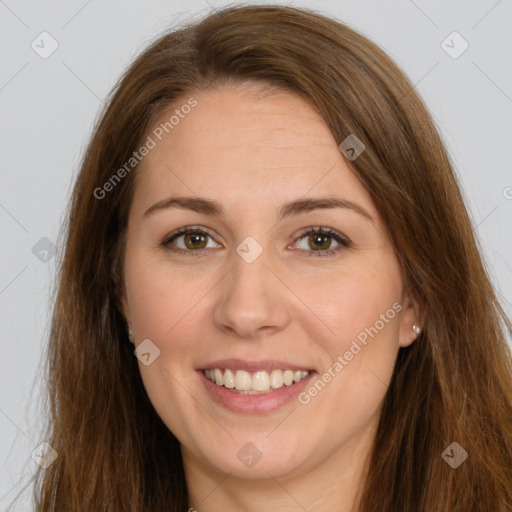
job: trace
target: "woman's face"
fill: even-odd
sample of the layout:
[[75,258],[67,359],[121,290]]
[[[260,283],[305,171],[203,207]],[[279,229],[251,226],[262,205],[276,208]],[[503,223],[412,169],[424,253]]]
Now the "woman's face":
[[[410,344],[415,336],[412,326],[416,320],[413,305],[403,293],[401,268],[370,195],[351,170],[323,119],[303,100],[294,94],[280,92],[259,99],[250,94],[258,89],[238,86],[194,94],[197,104],[160,140],[140,164],[129,219],[125,258],[126,297],[122,297],[122,309],[134,333],[142,378],[150,399],[161,418],[181,443],[185,464],[248,478],[288,477],[303,474],[370,443],[399,348]],[[192,233],[174,234],[183,227],[192,228]],[[184,103],[175,105],[163,122]]]

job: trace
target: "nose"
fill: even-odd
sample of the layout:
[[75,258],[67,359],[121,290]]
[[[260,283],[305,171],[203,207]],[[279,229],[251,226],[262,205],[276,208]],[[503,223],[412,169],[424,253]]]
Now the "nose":
[[290,321],[291,292],[276,275],[276,271],[270,268],[266,252],[264,251],[256,260],[248,263],[234,251],[232,268],[222,281],[222,291],[214,310],[214,321],[216,326],[225,333],[237,338],[249,339],[253,340],[265,336],[271,335],[284,329]]

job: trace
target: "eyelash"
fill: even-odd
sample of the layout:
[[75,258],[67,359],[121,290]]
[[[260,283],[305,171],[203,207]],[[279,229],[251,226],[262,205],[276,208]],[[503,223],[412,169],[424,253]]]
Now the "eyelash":
[[[335,230],[328,228],[317,227],[315,228],[310,228],[302,233],[296,240],[300,240],[306,236],[315,234],[320,235],[329,236],[335,239],[340,245],[333,249],[316,251],[299,249],[301,251],[307,253],[307,257],[326,257],[333,256],[345,249],[351,246],[351,242],[345,237]],[[189,250],[175,248],[170,245],[172,241],[184,234],[193,233],[206,235],[213,239],[213,238],[208,232],[201,228],[192,226],[188,226],[177,230],[164,238],[160,245],[170,252],[181,254],[187,254],[195,256],[202,256],[207,249]]]

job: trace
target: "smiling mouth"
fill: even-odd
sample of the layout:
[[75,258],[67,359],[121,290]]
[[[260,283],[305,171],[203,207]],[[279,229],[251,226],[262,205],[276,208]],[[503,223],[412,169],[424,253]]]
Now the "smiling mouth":
[[263,394],[270,393],[284,386],[291,386],[307,378],[311,372],[306,370],[285,370],[275,369],[270,372],[264,371],[249,372],[244,370],[235,370],[220,368],[202,370],[203,374],[211,381],[217,385],[225,388],[234,393],[245,394]]

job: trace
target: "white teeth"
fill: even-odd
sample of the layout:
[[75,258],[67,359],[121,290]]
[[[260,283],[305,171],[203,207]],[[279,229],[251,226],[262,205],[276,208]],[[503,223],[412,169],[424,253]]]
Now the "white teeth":
[[271,374],[270,375],[270,385],[274,390],[283,386],[283,372],[280,370],[272,370]]
[[309,371],[294,370],[284,370],[276,369],[272,370],[270,374],[266,371],[257,371],[252,375],[248,372],[244,370],[235,370],[215,368],[213,369],[204,370],[205,376],[214,383],[240,393],[247,394],[267,393],[279,388],[284,385],[289,386],[304,379],[309,375]]
[[259,391],[265,391],[270,389],[270,377],[266,371],[258,371],[253,375],[252,380],[252,389]]
[[238,370],[236,371],[235,380],[235,388],[238,390],[244,390],[246,391],[251,389],[252,380],[250,374],[247,372],[243,370]]
[[223,378],[224,376],[224,383],[223,383],[225,387],[230,389],[235,387],[235,377],[232,371],[228,369],[226,369]]
[[292,384],[293,383],[294,373],[292,370],[287,370],[284,372],[283,381],[284,379],[284,384],[288,386]]

